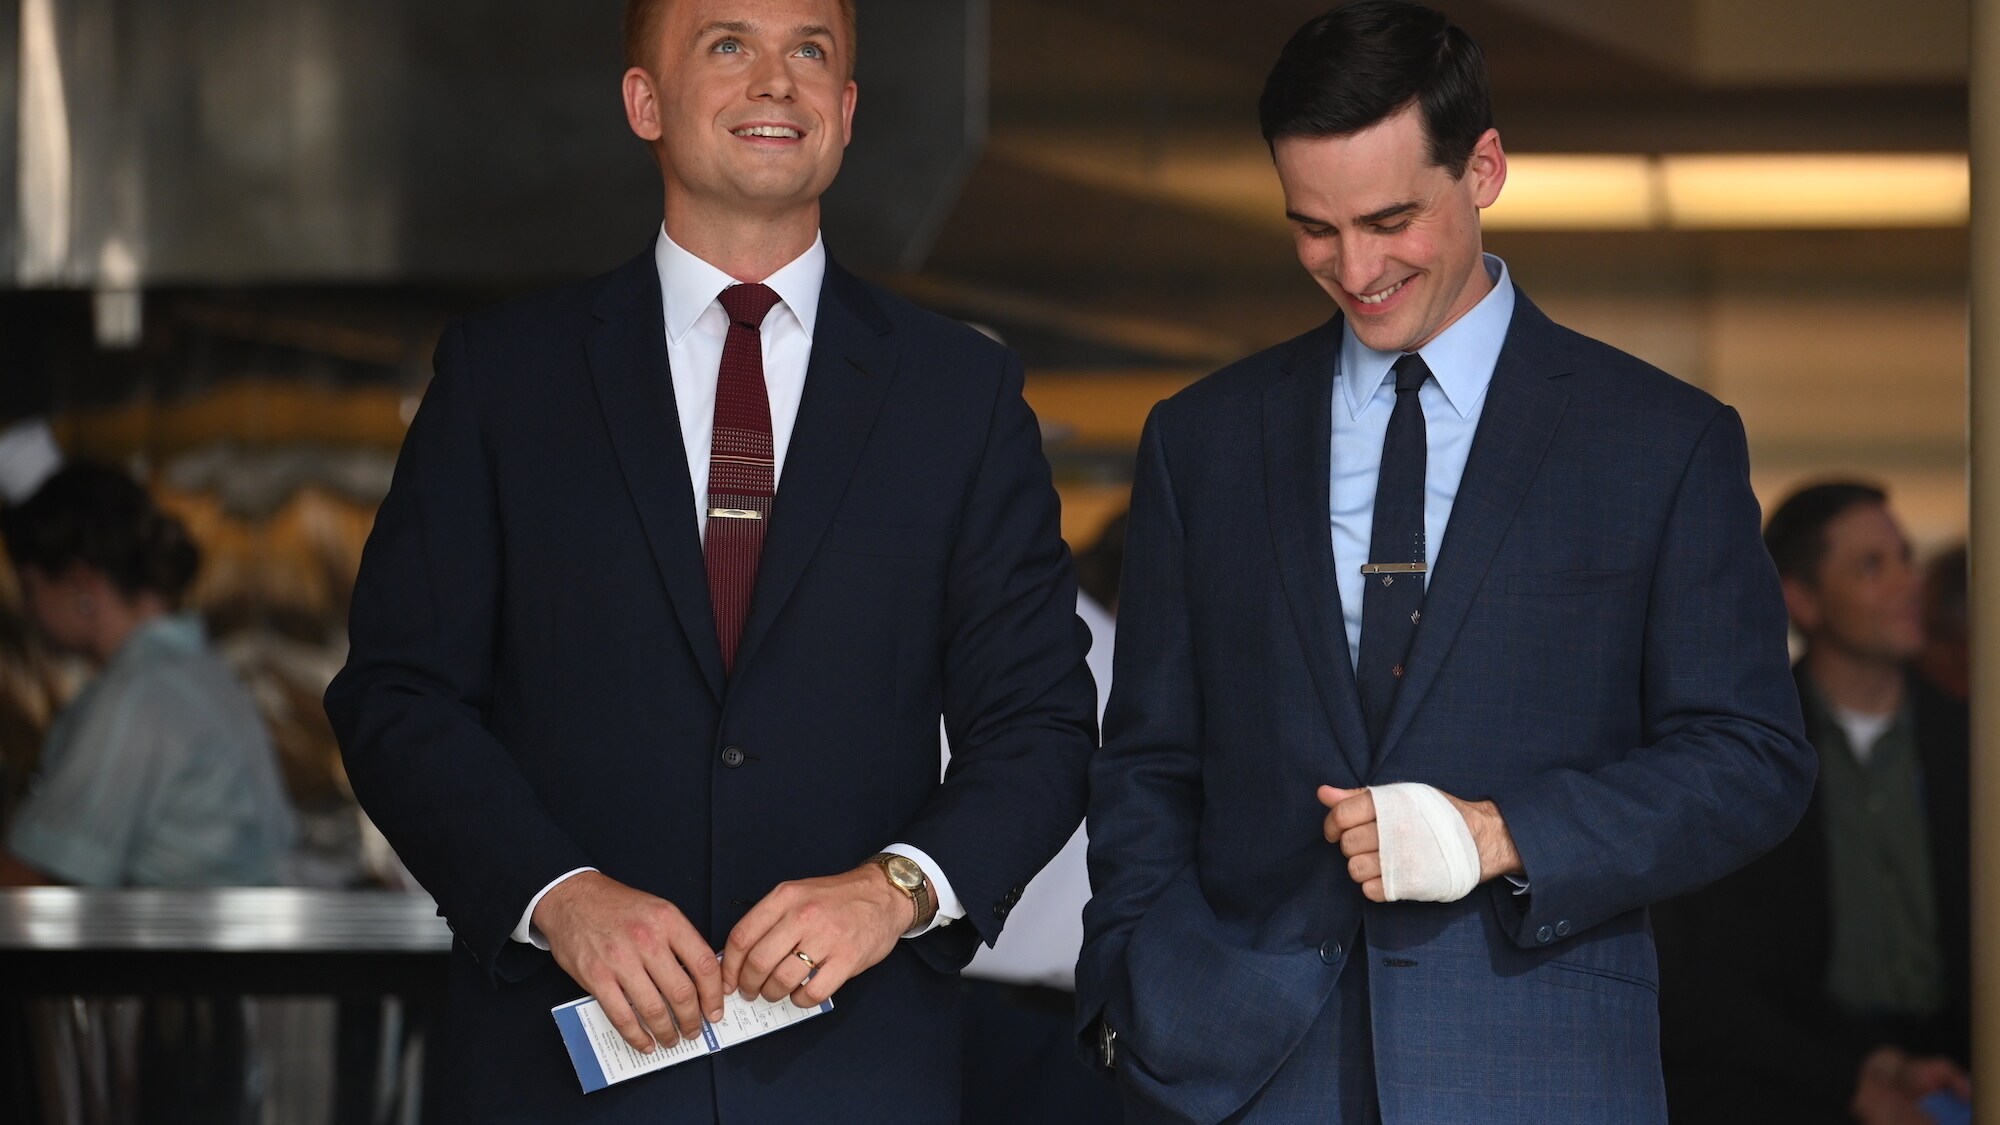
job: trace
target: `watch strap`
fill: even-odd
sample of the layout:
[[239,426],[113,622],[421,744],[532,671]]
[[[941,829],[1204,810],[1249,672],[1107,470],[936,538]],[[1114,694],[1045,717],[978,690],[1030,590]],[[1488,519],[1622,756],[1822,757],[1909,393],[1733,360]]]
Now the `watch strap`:
[[[908,896],[913,904],[914,920],[910,928],[903,933],[905,937],[913,936],[925,930],[934,918],[937,911],[936,897],[927,875],[917,862],[899,853],[883,852],[873,857],[871,861],[883,870],[884,876],[891,885]],[[889,874],[888,865],[897,860],[907,863],[919,873],[916,888],[907,888]]]

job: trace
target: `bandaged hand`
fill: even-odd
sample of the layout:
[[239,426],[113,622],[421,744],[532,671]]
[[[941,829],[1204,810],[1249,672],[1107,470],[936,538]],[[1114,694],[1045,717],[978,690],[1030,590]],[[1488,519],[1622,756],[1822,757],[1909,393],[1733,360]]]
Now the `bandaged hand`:
[[1317,796],[1329,811],[1323,822],[1324,836],[1347,856],[1349,874],[1372,902],[1409,901],[1450,902],[1465,897],[1482,882],[1500,874],[1520,874],[1520,861],[1496,807],[1490,802],[1467,803],[1422,783],[1400,783],[1350,791],[1322,785]]

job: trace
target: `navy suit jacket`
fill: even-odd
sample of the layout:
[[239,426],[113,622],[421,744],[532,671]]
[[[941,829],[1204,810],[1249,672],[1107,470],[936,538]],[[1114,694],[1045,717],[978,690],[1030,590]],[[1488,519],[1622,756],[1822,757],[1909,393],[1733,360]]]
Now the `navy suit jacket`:
[[[1096,704],[1055,495],[1014,353],[828,265],[805,387],[733,676],[724,677],[666,354],[659,282],[651,249],[611,275],[465,318],[449,327],[364,557],[352,608],[350,659],[326,696],[354,790],[455,931],[444,1099],[461,1119],[483,1121],[950,1121],[958,1114],[956,971],[997,932],[1018,893],[1081,820]],[[837,994],[833,1013],[718,1055],[582,1096],[548,1009],[583,994],[546,954],[508,939],[533,894],[560,874],[584,864],[675,903],[718,949],[747,910],[779,881],[846,871],[895,840],[922,847],[944,870],[970,916],[897,948]],[[939,714],[957,751],[939,784]]]
[[[1739,418],[1711,397],[1613,349],[1555,325],[1521,295],[1492,382],[1382,746],[1370,748],[1345,639],[1329,529],[1329,441],[1340,320],[1215,374],[1155,408],[1142,442],[1121,595],[1120,635],[1104,745],[1091,769],[1091,900],[1078,976],[1080,1030],[1101,1013],[1122,1038],[1121,1081],[1142,1118],[1214,1122],[1244,1106],[1296,1048],[1312,1023],[1345,966],[1365,956],[1378,1090],[1386,1121],[1663,1121],[1657,1022],[1657,967],[1645,906],[1712,881],[1775,844],[1798,820],[1815,773],[1787,663],[1785,615],[1774,570],[1762,545]],[[1455,904],[1368,904],[1323,836],[1316,786],[1423,781],[1467,800],[1496,800],[1533,884],[1525,897],[1497,878]]]

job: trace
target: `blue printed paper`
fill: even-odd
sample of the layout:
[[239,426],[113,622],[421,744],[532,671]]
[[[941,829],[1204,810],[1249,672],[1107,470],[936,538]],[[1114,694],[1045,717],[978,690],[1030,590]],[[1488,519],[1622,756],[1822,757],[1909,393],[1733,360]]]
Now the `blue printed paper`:
[[723,1019],[714,1025],[704,1020],[701,1037],[680,1041],[668,1048],[657,1045],[651,1054],[641,1053],[627,1044],[593,997],[585,997],[552,1009],[552,1013],[585,1093],[719,1051],[833,1010],[831,999],[814,1008],[800,1009],[787,998],[778,1001],[748,1000],[732,994],[725,998]]

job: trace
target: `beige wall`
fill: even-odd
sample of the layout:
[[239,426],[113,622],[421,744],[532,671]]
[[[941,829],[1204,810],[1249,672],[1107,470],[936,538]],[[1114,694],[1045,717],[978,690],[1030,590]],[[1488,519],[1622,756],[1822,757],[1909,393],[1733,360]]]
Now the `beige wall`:
[[1498,0],[1503,5],[1665,70],[1712,85],[1938,82],[1963,80],[1968,70],[1968,0],[1594,0]]
[[1559,292],[1538,295],[1550,314],[1583,332],[1607,340],[1709,390],[1741,412],[1751,445],[1753,480],[1767,511],[1795,486],[1827,476],[1857,477],[1885,484],[1922,554],[1963,538],[1967,525],[1966,431],[1967,315],[1963,291],[1864,294],[1724,284],[1705,296],[1610,297]]

